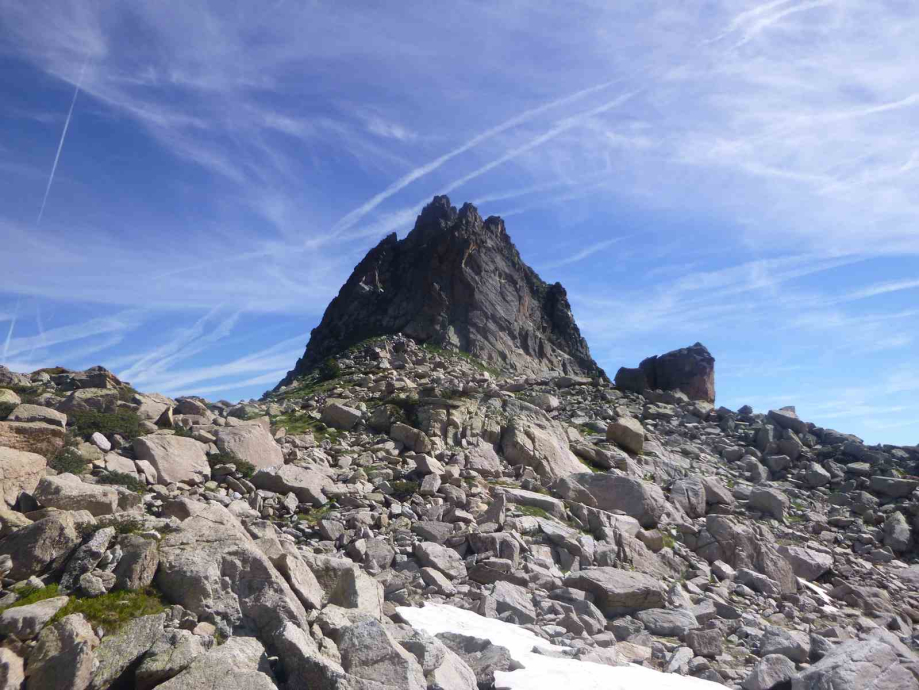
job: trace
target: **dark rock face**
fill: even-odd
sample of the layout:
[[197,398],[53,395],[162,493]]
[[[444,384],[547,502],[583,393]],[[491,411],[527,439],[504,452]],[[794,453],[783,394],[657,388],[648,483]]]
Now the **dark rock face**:
[[573,318],[565,289],[559,284],[547,285],[521,258],[498,216],[483,220],[474,206],[466,204],[457,212],[446,196],[438,196],[423,210],[410,234],[401,241],[392,233],[367,254],[327,308],[320,325],[313,330],[305,353],[280,385],[286,385],[344,349],[367,338],[401,332],[419,342],[469,353],[500,368],[523,373],[555,371],[568,375],[603,376]]
[[637,368],[620,368],[615,377],[615,383],[618,388],[638,393],[642,393],[648,390],[681,391],[691,400],[702,400],[714,403],[715,397],[714,358],[703,344],[697,343],[692,346],[669,352],[663,355],[650,357],[643,360]]

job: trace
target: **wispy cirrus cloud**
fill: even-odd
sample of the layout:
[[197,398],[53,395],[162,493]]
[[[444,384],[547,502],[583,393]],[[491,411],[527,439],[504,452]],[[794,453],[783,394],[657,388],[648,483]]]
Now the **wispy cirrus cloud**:
[[541,267],[547,269],[555,268],[576,263],[605,250],[624,239],[623,237],[619,237],[594,243],[570,255],[552,262],[541,264]]

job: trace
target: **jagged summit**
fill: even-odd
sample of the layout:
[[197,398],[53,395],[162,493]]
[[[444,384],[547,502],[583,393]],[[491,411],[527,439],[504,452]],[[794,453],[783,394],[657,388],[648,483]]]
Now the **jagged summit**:
[[467,202],[458,212],[446,196],[438,196],[420,212],[412,231],[401,241],[391,233],[366,255],[327,308],[320,325],[313,330],[304,355],[279,385],[286,385],[314,368],[326,358],[369,337],[402,333],[420,342],[466,352],[503,369],[523,373],[558,372],[571,375],[603,376],[576,324],[562,284],[549,285],[524,263],[499,217],[482,218],[475,207]]

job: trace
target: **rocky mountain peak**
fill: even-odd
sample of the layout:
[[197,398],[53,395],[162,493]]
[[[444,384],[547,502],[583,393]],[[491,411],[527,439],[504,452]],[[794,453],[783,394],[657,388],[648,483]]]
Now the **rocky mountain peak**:
[[522,259],[507,233],[502,219],[493,216],[483,220],[475,206],[466,202],[458,211],[446,196],[437,196],[421,211],[411,232],[400,241],[394,233],[386,237],[363,258],[327,309],[320,324],[313,330],[305,354],[280,385],[286,385],[318,366],[322,361],[367,338],[402,333],[421,343],[471,354],[491,365],[511,372],[537,374],[548,372],[579,376],[603,376],[576,324],[563,286],[546,284]]

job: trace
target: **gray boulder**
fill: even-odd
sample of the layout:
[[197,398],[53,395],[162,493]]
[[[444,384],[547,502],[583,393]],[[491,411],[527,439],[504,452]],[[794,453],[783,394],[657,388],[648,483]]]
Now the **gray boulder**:
[[810,652],[810,639],[807,633],[787,629],[776,626],[767,626],[765,633],[760,640],[759,647],[759,656],[765,656],[779,654],[788,658],[797,663],[807,662]]
[[95,661],[90,683],[89,690],[105,690],[119,683],[133,680],[133,673],[126,673],[160,638],[164,633],[165,614],[156,614],[130,620],[116,632],[104,636],[94,656]]
[[321,506],[329,501],[324,492],[334,488],[334,482],[325,474],[318,470],[294,465],[281,465],[258,469],[250,480],[256,488],[275,492],[281,494],[294,493],[299,502],[309,504],[315,507]]
[[174,677],[183,671],[197,658],[207,652],[206,639],[187,630],[170,629],[159,638],[148,651],[135,671],[135,680],[136,690],[149,690]]
[[808,432],[809,428],[806,422],[797,417],[795,406],[789,406],[774,410],[770,410],[767,416],[784,429],[788,429],[796,433],[800,434]]
[[630,417],[623,417],[618,420],[609,424],[607,428],[606,435],[607,440],[615,443],[625,450],[637,455],[641,454],[644,445],[645,435],[644,429],[640,421]]
[[870,487],[872,491],[881,495],[893,498],[903,498],[907,497],[915,491],[919,486],[919,480],[890,477],[886,477],[875,475],[870,478]]
[[685,642],[692,650],[695,655],[705,658],[715,658],[721,655],[723,651],[724,635],[721,630],[714,629],[696,630],[690,630],[686,635]]
[[302,557],[309,569],[314,575],[320,587],[323,607],[331,605],[353,610],[379,619],[383,617],[384,594],[382,585],[351,560],[303,553]]
[[0,647],[0,689],[5,690],[20,690],[25,680],[24,665],[24,661],[18,654],[7,647]]
[[46,623],[62,608],[68,603],[70,597],[64,596],[46,599],[32,604],[9,608],[0,615],[0,635],[6,636],[13,635],[22,641],[29,640],[37,636]]
[[265,468],[283,465],[284,459],[282,450],[267,430],[258,424],[249,424],[245,425],[223,428],[217,431],[216,438],[216,445],[220,451],[250,463],[258,468]]
[[804,477],[806,483],[812,488],[818,488],[828,484],[831,480],[831,475],[821,466],[814,462],[807,463]]
[[151,584],[153,580],[159,565],[159,549],[156,540],[138,535],[124,535],[118,539],[118,545],[122,551],[122,556],[114,570],[116,590],[142,590]]
[[395,688],[403,688],[407,690],[426,690],[427,684],[422,668],[414,656],[401,647],[392,637],[382,623],[376,620],[367,620],[346,628],[339,640],[338,645],[341,656],[343,669],[348,673],[361,678]]
[[882,642],[873,640],[869,641],[851,640],[840,645],[822,659],[792,678],[791,690],[833,690],[837,689],[854,690],[919,690],[919,681],[911,672],[901,665],[894,650]]
[[116,533],[116,529],[112,527],[106,527],[95,532],[86,543],[82,544],[74,553],[68,562],[60,582],[60,589],[65,592],[75,591],[81,576],[92,571],[103,557]]
[[705,528],[697,535],[694,551],[710,563],[721,561],[735,569],[748,568],[764,575],[778,583],[783,594],[791,594],[797,591],[797,581],[791,564],[776,551],[774,535],[763,525],[752,523],[745,523],[727,516],[707,515]]
[[689,517],[694,519],[705,516],[707,504],[707,491],[701,477],[690,477],[675,481],[671,487],[670,497],[672,502],[679,506]]
[[31,651],[26,668],[26,690],[85,690],[89,684],[93,665],[93,651],[100,644],[90,625],[81,614],[72,614],[45,628],[39,636],[35,648]]
[[786,495],[781,490],[767,487],[756,487],[750,492],[749,505],[753,508],[772,516],[777,520],[782,521],[789,506],[790,502]]
[[422,566],[433,568],[451,579],[465,578],[467,574],[465,565],[462,559],[456,551],[432,542],[421,542],[416,544],[414,550],[415,556]]
[[666,506],[666,499],[661,489],[655,484],[631,477],[613,474],[588,472],[570,475],[557,481],[553,487],[561,496],[569,500],[606,511],[620,511],[638,520],[643,528],[654,528],[663,514]]
[[495,582],[491,595],[495,600],[498,614],[509,612],[515,617],[519,624],[536,623],[536,612],[530,592],[525,588],[506,581]]
[[68,473],[45,477],[38,482],[34,495],[37,501],[44,507],[67,511],[78,510],[85,510],[94,516],[109,515],[119,511],[119,495],[114,487],[86,483],[78,476]]
[[659,579],[640,573],[634,573],[610,567],[600,567],[582,570],[571,573],[564,580],[565,586],[585,591],[594,596],[594,604],[610,618],[652,608],[663,608],[665,599],[665,588]]
[[765,656],[757,662],[742,683],[743,690],[771,690],[790,680],[796,674],[796,665],[784,655],[775,654]]
[[546,482],[582,472],[585,467],[569,448],[567,437],[560,424],[536,408],[532,408],[532,412],[526,411],[514,415],[502,433],[501,444],[506,461],[512,465],[523,465],[531,468]]
[[911,528],[904,515],[899,511],[895,511],[888,516],[884,523],[883,529],[884,537],[884,545],[889,547],[896,553],[903,553],[909,550],[912,542],[911,532]]
[[9,577],[15,580],[23,580],[33,575],[39,575],[62,566],[71,553],[80,543],[81,539],[73,516],[67,512],[60,511],[20,529],[0,542],[0,556],[6,555],[12,558],[12,568],[9,573]]
[[263,645],[253,637],[233,636],[225,643],[194,659],[186,669],[166,682],[155,687],[160,690],[277,690]]
[[283,577],[262,552],[232,514],[222,506],[211,504],[182,522],[177,530],[166,535],[160,543],[160,564],[155,577],[156,585],[170,601],[177,603],[227,632],[239,626],[268,633],[288,621],[301,626],[306,624],[306,612]]
[[634,616],[643,623],[646,629],[655,635],[683,637],[689,631],[698,628],[699,624],[692,612],[686,609],[671,609],[656,608],[639,611]]
[[325,424],[336,429],[351,430],[361,419],[362,415],[359,410],[337,403],[329,403],[322,409],[321,421]]
[[156,471],[159,483],[164,484],[179,482],[193,485],[201,483],[210,479],[210,467],[205,452],[205,445],[191,438],[160,434],[153,434],[134,439],[133,448],[137,459],[149,462]]
[[0,490],[7,505],[14,506],[22,493],[32,494],[46,471],[47,463],[46,458],[37,453],[0,446]]
[[67,415],[50,408],[38,405],[26,404],[21,404],[14,409],[7,417],[7,421],[14,422],[39,422],[62,428],[65,428],[67,424]]
[[832,555],[806,548],[794,546],[780,545],[778,551],[791,565],[795,575],[807,581],[815,580],[832,568],[834,561]]
[[514,660],[508,649],[499,645],[492,644],[490,641],[457,633],[441,633],[436,636],[446,647],[457,655],[473,672],[479,688],[490,688],[495,686],[495,671],[506,672],[523,668],[522,664]]

